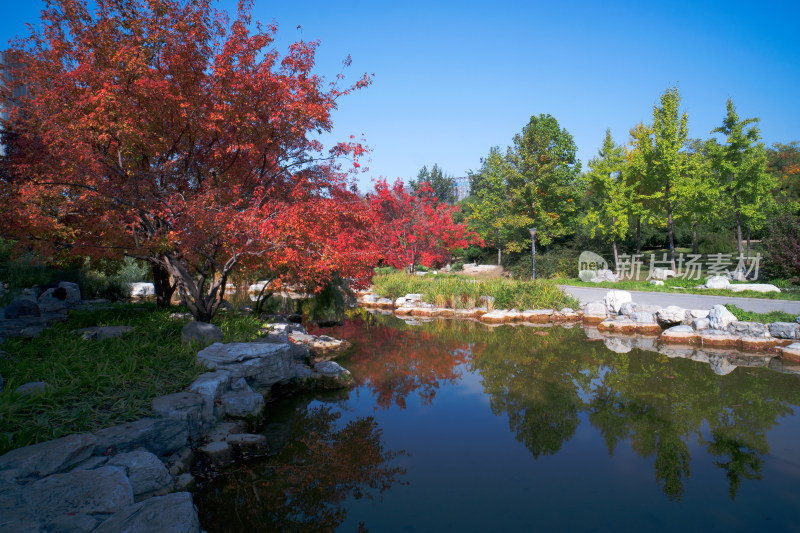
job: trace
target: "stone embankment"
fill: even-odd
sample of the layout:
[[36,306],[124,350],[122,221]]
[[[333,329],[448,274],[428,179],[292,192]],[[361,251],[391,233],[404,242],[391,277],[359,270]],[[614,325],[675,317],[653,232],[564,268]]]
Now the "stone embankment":
[[[348,346],[346,342],[310,335],[298,324],[274,324],[257,343],[214,343],[198,352],[196,361],[210,370],[192,383],[186,391],[156,398],[151,402],[154,416],[84,434],[76,434],[14,450],[0,457],[0,532],[145,532],[196,533],[202,531],[190,491],[195,481],[191,471],[196,458],[212,468],[227,464],[236,459],[266,453],[268,445],[265,436],[246,432],[248,423],[257,422],[275,385],[292,390],[349,387],[353,380],[349,372],[330,359]],[[190,322],[185,328],[190,335],[198,328]]]
[[729,354],[741,356],[767,354],[791,360],[800,360],[800,317],[794,322],[777,322],[767,325],[757,322],[741,322],[722,305],[715,305],[712,309],[704,310],[685,309],[674,306],[663,307],[639,305],[633,302],[631,292],[610,290],[602,301],[589,302],[580,309],[542,310],[490,310],[488,306],[469,309],[456,309],[440,308],[424,302],[422,294],[409,294],[394,301],[371,293],[361,293],[357,299],[363,307],[383,310],[399,316],[469,318],[488,324],[522,323],[527,324],[571,324],[579,322],[586,326],[595,327],[601,334],[618,338],[622,336],[642,336],[653,337],[661,344],[690,346],[694,349],[725,349]]

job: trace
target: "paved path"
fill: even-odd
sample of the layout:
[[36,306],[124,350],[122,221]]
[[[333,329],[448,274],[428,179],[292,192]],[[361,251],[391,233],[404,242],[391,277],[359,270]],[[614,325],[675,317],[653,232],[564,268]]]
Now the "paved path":
[[[800,301],[762,299],[756,298],[747,298],[731,296],[712,296],[689,294],[637,291],[629,291],[632,295],[633,302],[644,305],[663,306],[674,305],[689,309],[709,309],[716,304],[733,304],[745,310],[761,313],[767,313],[771,311],[780,311],[800,315]],[[601,301],[610,289],[602,288],[565,286],[560,286],[565,292],[580,300],[581,304],[593,301]]]

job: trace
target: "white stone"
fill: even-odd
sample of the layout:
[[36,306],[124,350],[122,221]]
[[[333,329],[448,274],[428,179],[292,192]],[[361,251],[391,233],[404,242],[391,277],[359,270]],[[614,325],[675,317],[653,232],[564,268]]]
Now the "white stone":
[[664,281],[663,281],[655,279],[649,281],[650,284],[656,286],[664,286]]
[[229,372],[225,371],[216,371],[214,372],[208,372],[198,377],[193,383],[189,385],[188,390],[196,393],[208,395],[214,398],[218,397],[227,390],[231,382],[231,377]]
[[410,293],[412,294],[407,294],[406,293],[405,298],[407,302],[421,302],[423,298],[423,295],[419,293]]
[[692,318],[707,318],[708,316],[710,311],[706,309],[707,310],[700,310],[694,309],[689,311],[690,314]]
[[631,339],[627,338],[613,337],[605,337],[604,342],[605,346],[610,350],[616,353],[629,353],[632,349],[632,344]]
[[732,284],[729,288],[732,292],[752,291],[761,293],[776,292],[781,292],[777,286],[770,284]]
[[665,308],[660,308],[656,311],[655,316],[659,324],[665,325],[682,323],[686,316],[686,312],[683,308],[676,306],[669,306]]
[[717,304],[711,310],[708,316],[709,320],[709,326],[714,329],[726,329],[732,322],[736,321],[736,317],[723,305]]
[[593,283],[610,282],[615,282],[619,281],[619,277],[610,270],[598,270],[594,276],[589,281]]
[[665,280],[671,277],[677,277],[674,271],[670,269],[658,268],[654,268],[650,276],[654,280]]
[[692,326],[695,330],[700,331],[709,328],[710,322],[708,318],[694,318],[692,322]]
[[795,357],[800,357],[800,343],[794,343],[790,345],[782,348],[782,354]]
[[585,305],[584,311],[584,317],[590,317],[594,318],[601,317],[605,318],[607,315],[607,310],[605,302],[590,302]]
[[604,299],[604,302],[606,306],[607,313],[610,315],[615,315],[619,313],[621,307],[624,303],[632,301],[631,293],[626,291],[612,290],[607,293]]
[[714,276],[707,279],[705,285],[709,289],[726,289],[730,288],[730,283],[727,277],[721,276]]

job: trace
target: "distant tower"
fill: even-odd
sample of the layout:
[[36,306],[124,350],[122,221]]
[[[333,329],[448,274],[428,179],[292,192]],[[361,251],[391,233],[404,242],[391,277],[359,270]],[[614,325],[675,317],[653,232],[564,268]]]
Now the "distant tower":
[[460,202],[470,194],[470,180],[468,176],[463,177],[456,177],[452,178],[453,184],[453,196],[456,202]]

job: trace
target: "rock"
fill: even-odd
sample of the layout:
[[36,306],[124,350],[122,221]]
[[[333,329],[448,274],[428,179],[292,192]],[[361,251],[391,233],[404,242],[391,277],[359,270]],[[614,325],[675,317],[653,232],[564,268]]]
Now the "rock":
[[175,490],[181,492],[190,490],[194,488],[196,484],[196,480],[191,473],[186,472],[181,474],[176,478],[175,483]]
[[230,434],[244,433],[246,424],[238,421],[237,422],[225,421],[217,424],[207,435],[208,441],[225,441]]
[[611,317],[613,318],[608,318],[597,325],[597,330],[604,332],[612,332],[628,334],[632,334],[636,332],[636,323],[627,318],[623,318]]
[[736,347],[739,343],[739,338],[725,331],[717,329],[706,329],[701,332],[700,335],[701,342],[704,347]]
[[30,476],[43,477],[66,470],[86,459],[91,455],[97,439],[92,434],[75,434],[13,450],[0,457],[0,470],[15,469],[17,478]]
[[395,306],[399,307],[404,305],[407,303],[407,299],[404,297],[398,297],[395,301]]
[[94,533],[201,533],[200,524],[196,508],[193,503],[191,495],[187,492],[178,492],[170,494],[152,498],[125,508],[117,512],[95,529]]
[[264,342],[255,342],[251,343],[231,343],[227,344],[215,343],[197,353],[197,362],[211,369],[226,370],[231,373],[232,379],[245,377],[250,385],[257,388],[267,388],[278,382],[295,377],[294,363],[288,343],[280,344]]
[[60,287],[56,288],[49,288],[39,297],[37,302],[41,312],[50,312],[68,309],[68,303],[66,302],[67,294],[67,289]]
[[651,280],[650,279],[649,284],[656,286],[664,286],[664,281],[659,280],[655,279],[657,280]]
[[139,282],[134,283],[130,283],[130,292],[129,294],[131,298],[140,298],[151,297],[155,296],[155,287],[153,283]]
[[705,286],[709,289],[729,289],[731,285],[727,277],[721,276],[712,276],[706,280]]
[[166,459],[165,464],[168,467],[170,475],[176,476],[185,472],[188,472],[194,463],[195,456],[194,451],[191,447],[186,446],[177,451]]
[[198,377],[188,388],[189,391],[210,396],[216,399],[224,392],[229,389],[231,382],[231,375],[226,371],[221,370],[213,372],[208,372]]
[[782,355],[794,358],[800,358],[800,343],[793,343],[788,346],[783,347],[781,350]]
[[180,420],[169,418],[156,419],[152,418],[145,418],[136,421],[117,425],[93,432],[97,440],[94,449],[93,454],[116,453],[125,452],[141,447],[157,455],[165,456],[185,446],[189,437],[187,424]]
[[222,395],[219,399],[220,404],[219,408],[221,412],[228,416],[236,418],[255,417],[260,415],[263,410],[265,403],[263,396],[259,393],[255,392],[240,391],[242,392],[229,392]]
[[221,341],[223,337],[221,330],[216,326],[207,322],[189,321],[182,329],[181,333],[182,343],[187,344],[193,342],[197,342],[202,345],[206,345],[216,342]]
[[198,452],[211,463],[217,466],[224,466],[233,463],[232,447],[227,442],[221,441],[215,441],[198,448]]
[[605,303],[601,302],[588,302],[584,309],[584,322],[596,324],[604,320],[607,316],[607,311]]
[[691,326],[683,325],[677,325],[669,328],[663,331],[660,337],[660,341],[668,343],[691,344],[699,342],[700,336],[693,330]]
[[693,318],[708,318],[710,311],[708,310],[694,310],[694,309],[689,311],[690,316]]
[[204,429],[214,420],[213,407],[213,398],[206,395],[188,392],[182,392],[158,397],[152,400],[152,410],[162,417],[174,419],[185,423],[190,438],[197,439],[202,435]]
[[19,386],[15,389],[15,393],[24,396],[39,395],[54,389],[49,383],[45,382],[29,382]]
[[42,520],[46,522],[78,514],[109,514],[114,513],[134,503],[133,490],[123,468],[106,466],[93,470],[84,470],[62,474],[55,474],[26,485],[22,493]]
[[661,334],[662,329],[655,318],[654,314],[646,311],[638,311],[629,316],[636,326],[636,333],[643,334]]
[[620,315],[630,315],[634,313],[639,310],[639,305],[631,301],[632,302],[623,302],[620,307],[619,312]]
[[6,319],[15,319],[23,317],[41,317],[41,311],[39,306],[36,302],[26,298],[16,298],[10,302],[8,306],[5,309],[4,314]]
[[708,316],[709,320],[709,325],[711,328],[721,330],[727,328],[732,322],[736,321],[736,317],[723,305],[717,304],[710,311]]
[[97,519],[87,514],[73,514],[60,517],[46,522],[43,526],[44,530],[49,532],[68,533],[87,533],[94,530],[100,522]]
[[508,311],[504,310],[494,310],[486,313],[481,316],[480,321],[490,324],[501,324],[509,321]]
[[751,291],[763,293],[774,292],[781,292],[777,286],[770,284],[734,284],[730,285],[729,289],[734,292]]
[[99,340],[113,338],[121,338],[125,334],[131,332],[134,328],[130,326],[94,326],[96,327],[91,327],[74,330],[73,333],[77,333],[82,335],[82,339],[87,340]]
[[663,327],[668,328],[682,323],[686,316],[686,312],[683,308],[676,306],[669,306],[665,308],[659,308],[654,315],[658,323]]
[[348,387],[354,382],[350,372],[333,361],[325,361],[317,363],[313,366],[313,370],[322,375],[322,381],[321,385],[325,388],[337,388]]
[[626,291],[612,290],[607,293],[604,300],[606,307],[607,314],[613,316],[618,314],[623,303],[630,302],[632,301],[631,293]]
[[77,283],[69,282],[65,282],[63,281],[58,284],[58,288],[64,289],[66,292],[66,296],[64,300],[68,306],[73,307],[78,307],[81,303],[81,298],[80,287]]
[[0,373],[0,392],[2,392],[4,388],[4,381],[2,376]]
[[629,353],[632,349],[632,343],[631,339],[618,337],[605,337],[604,342],[605,346],[610,350],[616,353]]
[[252,454],[263,453],[267,451],[267,440],[265,435],[244,433],[230,434],[226,439],[227,443],[232,446],[234,450],[240,453]]
[[325,335],[315,336],[302,333],[293,333],[289,334],[289,340],[294,344],[298,344],[306,346],[309,350],[311,356],[317,361],[328,360],[335,357],[344,351],[351,347],[351,343],[345,340],[335,339]]
[[419,293],[411,293],[405,295],[405,299],[407,303],[419,302],[423,301],[423,294]]
[[670,269],[658,268],[654,268],[651,273],[650,276],[652,280],[665,280],[672,277],[677,277],[674,271]]
[[151,495],[160,491],[171,489],[174,481],[166,468],[156,456],[149,452],[140,450],[120,454],[110,459],[107,465],[123,467],[126,471],[135,499],[141,499],[145,496]]
[[87,459],[75,465],[72,471],[83,470],[90,470],[98,468],[105,465],[108,461],[108,457],[104,456],[92,456]]
[[780,322],[774,322],[769,325],[769,332],[774,337],[784,339],[800,339],[800,323]]
[[694,318],[692,321],[692,326],[695,330],[700,331],[706,329],[710,327],[710,322],[708,318]]
[[733,321],[729,326],[729,330],[736,335],[754,337],[760,337],[769,336],[769,330],[765,324],[757,322],[747,322]]
[[737,366],[731,363],[728,359],[723,356],[719,355],[710,355],[709,358],[709,364],[713,372],[718,375],[725,375],[729,374],[735,370]]
[[619,277],[610,270],[598,270],[594,276],[588,281],[595,283],[608,282],[619,282]]
[[742,270],[733,270],[735,271],[728,272],[727,276],[730,281],[735,281],[742,282],[747,281],[746,272]]

